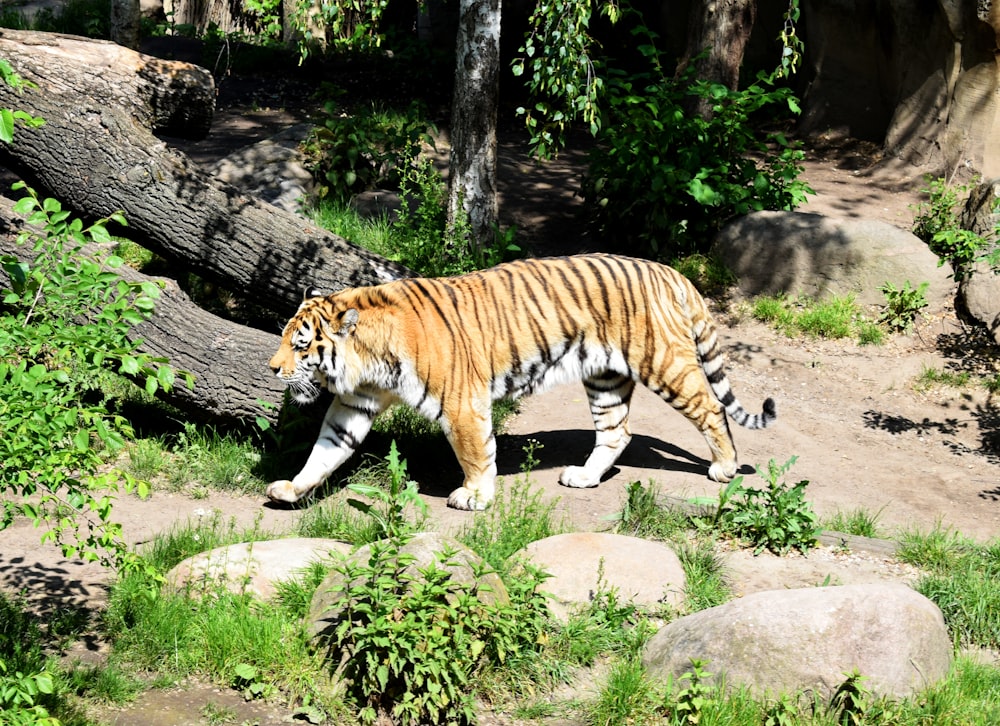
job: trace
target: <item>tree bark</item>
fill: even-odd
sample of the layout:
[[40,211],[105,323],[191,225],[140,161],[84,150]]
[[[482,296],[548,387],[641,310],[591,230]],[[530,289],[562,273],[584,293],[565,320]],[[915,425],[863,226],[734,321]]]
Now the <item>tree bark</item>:
[[140,0],[112,0],[110,8],[110,36],[111,40],[127,48],[137,49],[139,45],[140,31]]
[[[299,306],[305,286],[332,291],[348,287],[369,285],[413,274],[406,268],[353,245],[295,215],[262,202],[208,176],[181,153],[166,146],[151,133],[150,128],[177,137],[191,126],[178,120],[211,118],[213,90],[207,71],[186,63],[163,61],[108,43],[52,34],[2,30],[0,34],[0,53],[23,78],[38,86],[19,94],[0,83],[0,107],[21,109],[47,120],[39,129],[18,128],[12,143],[0,149],[0,161],[37,187],[86,216],[103,217],[121,210],[130,225],[123,233],[145,247],[242,296],[270,303],[277,321],[285,319]],[[191,91],[171,94],[171,88]],[[162,83],[173,84],[164,94]]]
[[[720,83],[732,90],[738,90],[740,69],[746,47],[756,18],[757,0],[709,0],[703,3],[693,3],[690,12],[686,52],[678,64],[678,75],[693,63],[695,78]],[[711,108],[710,102],[704,99],[698,99],[692,110],[703,117],[707,117]]]
[[496,132],[499,74],[500,0],[461,0],[456,59],[456,72],[451,121],[451,149],[448,223],[452,230],[461,213],[467,215],[473,244],[480,250],[492,245],[499,212],[496,179],[497,152],[496,147]]
[[[130,340],[142,340],[141,351],[168,358],[172,367],[192,373],[195,379],[193,389],[179,381],[172,392],[160,392],[160,397],[199,420],[225,421],[248,420],[260,414],[273,419],[277,411],[267,411],[258,400],[277,405],[282,401],[284,386],[269,370],[267,363],[280,341],[278,335],[239,325],[203,310],[186,295],[173,280],[148,276],[128,267],[122,267],[117,271],[127,281],[160,281],[163,286],[152,317],[133,329]],[[29,246],[17,244],[16,238],[26,221],[12,212],[13,201],[0,196],[0,255],[11,255],[26,262],[33,262],[34,254]],[[0,290],[7,285],[6,275],[0,269]]]

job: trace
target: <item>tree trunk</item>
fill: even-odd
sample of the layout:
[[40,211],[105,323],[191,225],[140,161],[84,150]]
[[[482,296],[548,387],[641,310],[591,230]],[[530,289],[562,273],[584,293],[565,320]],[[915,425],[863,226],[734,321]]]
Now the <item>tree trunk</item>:
[[47,120],[39,129],[19,128],[12,143],[0,149],[0,161],[37,187],[82,214],[100,218],[121,210],[130,226],[123,234],[167,259],[183,263],[189,270],[242,296],[268,302],[277,321],[287,318],[297,307],[307,286],[333,291],[347,287],[364,286],[413,274],[407,269],[353,245],[295,215],[262,202],[208,176],[181,153],[164,145],[148,129],[179,137],[207,129],[214,102],[214,87],[207,71],[191,64],[163,61],[109,43],[51,34],[2,30],[0,34],[0,57],[6,58],[20,75],[38,86],[19,94],[0,83],[0,107],[21,109]]
[[[738,90],[740,69],[744,54],[756,17],[756,0],[708,0],[703,3],[693,3],[690,12],[687,45],[684,55],[678,64],[678,75],[693,64],[695,78],[720,83],[732,90]],[[706,118],[710,112],[710,102],[699,98],[691,110]]]
[[112,0],[110,12],[110,34],[111,40],[127,48],[137,49],[139,45],[140,27],[140,0]]
[[480,250],[491,245],[498,218],[496,131],[499,72],[500,0],[461,0],[456,59],[456,72],[451,121],[451,148],[448,222],[451,230],[463,211],[467,217],[473,244]]

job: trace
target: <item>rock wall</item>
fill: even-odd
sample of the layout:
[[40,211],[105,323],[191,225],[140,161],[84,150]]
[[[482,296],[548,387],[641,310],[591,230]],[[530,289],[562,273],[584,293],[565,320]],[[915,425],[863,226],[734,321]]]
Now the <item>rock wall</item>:
[[802,0],[802,36],[806,45],[801,91],[804,109],[801,128],[809,133],[833,129],[856,137],[884,142],[888,154],[948,177],[969,178],[974,172],[989,177],[1000,174],[1000,151],[990,147],[989,140],[1000,135],[1000,61],[996,52],[1000,30],[1000,3],[980,14],[974,0]]

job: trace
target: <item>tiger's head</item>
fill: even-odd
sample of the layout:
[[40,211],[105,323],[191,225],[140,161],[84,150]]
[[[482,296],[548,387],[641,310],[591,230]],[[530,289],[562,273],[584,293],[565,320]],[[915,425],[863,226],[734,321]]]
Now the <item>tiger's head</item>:
[[337,304],[335,297],[308,297],[285,326],[279,348],[269,362],[270,369],[288,386],[295,401],[306,405],[316,400],[323,387],[335,393],[354,390],[349,362],[351,356],[350,339],[357,325],[359,314],[357,309]]

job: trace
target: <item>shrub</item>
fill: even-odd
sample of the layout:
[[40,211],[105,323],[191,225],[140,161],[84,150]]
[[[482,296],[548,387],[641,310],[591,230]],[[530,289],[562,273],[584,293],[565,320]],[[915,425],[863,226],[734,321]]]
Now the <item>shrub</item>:
[[309,167],[319,184],[319,195],[345,201],[352,195],[388,181],[397,182],[400,174],[407,164],[420,150],[421,142],[434,143],[428,132],[429,123],[424,119],[422,110],[416,102],[401,112],[374,105],[370,108],[346,109],[337,100],[347,92],[334,88],[331,92],[335,97],[324,104],[325,120],[305,145]]
[[113,271],[123,263],[118,256],[85,250],[87,244],[111,242],[105,225],[110,221],[125,223],[119,214],[87,226],[64,211],[55,199],[41,199],[21,182],[14,187],[27,192],[14,208],[30,222],[18,241],[33,248],[35,258],[29,263],[7,255],[0,260],[11,282],[0,303],[0,420],[4,421],[5,435],[0,438],[0,488],[13,495],[5,500],[0,529],[22,515],[51,527],[42,538],[61,544],[65,555],[122,563],[138,561],[127,554],[118,526],[111,522],[111,493],[118,490],[145,492],[145,485],[120,470],[106,467],[106,460],[121,450],[132,431],[126,419],[108,411],[96,389],[99,378],[107,368],[142,382],[149,393],[174,385],[174,373],[164,359],[138,352],[138,342],[129,338],[130,329],[150,315],[159,289],[151,283],[127,283]]
[[[671,257],[705,252],[719,226],[735,216],[764,209],[794,209],[812,190],[800,179],[802,153],[792,147],[780,133],[758,135],[750,119],[765,108],[782,105],[797,113],[797,103],[788,89],[775,87],[763,76],[744,90],[732,91],[723,85],[695,80],[688,75],[677,80],[655,73],[627,75],[613,72],[607,84],[607,111],[583,186],[595,224],[606,239],[644,255]],[[687,111],[692,99],[707,99],[712,109],[708,119]],[[656,66],[653,49],[644,50]]]
[[970,230],[961,228],[958,211],[976,180],[967,185],[949,185],[944,178],[931,179],[927,177],[927,187],[921,190],[929,196],[928,202],[918,205],[914,220],[913,231],[916,236],[920,237],[939,258],[939,265],[947,261],[953,267],[953,277],[957,282],[969,273],[972,266],[981,259],[987,259],[994,268],[1000,263],[991,252],[997,240],[996,230],[989,240]]

